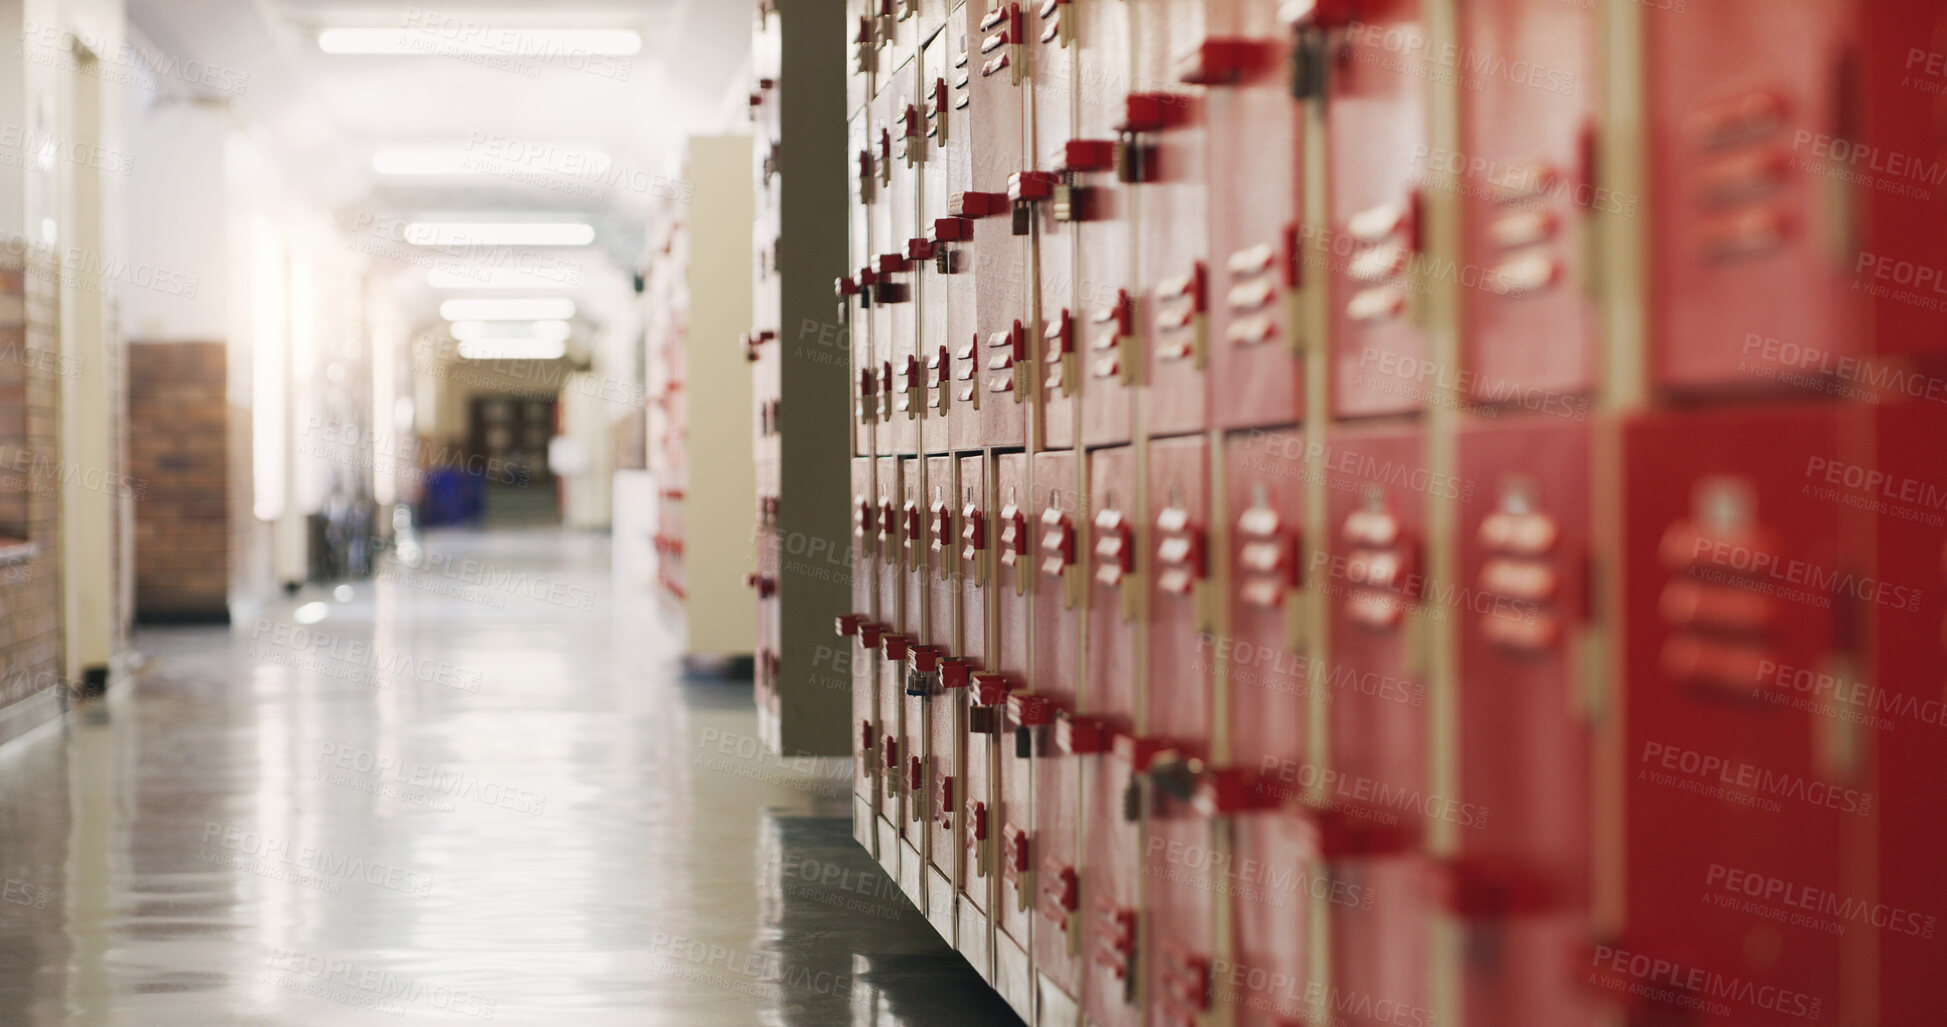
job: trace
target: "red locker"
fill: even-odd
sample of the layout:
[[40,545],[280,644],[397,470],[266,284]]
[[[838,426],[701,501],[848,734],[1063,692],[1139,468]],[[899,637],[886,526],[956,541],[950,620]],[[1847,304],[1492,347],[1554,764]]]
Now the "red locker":
[[994,554],[997,510],[992,500],[987,458],[979,454],[958,457],[960,497],[953,546],[961,616],[961,639],[957,669],[950,663],[947,672],[964,676],[963,776],[955,812],[963,856],[958,880],[962,913],[958,949],[986,976],[991,975],[987,930],[993,910],[994,883],[998,872],[998,812],[996,768],[1004,741],[1005,700],[987,661],[988,594],[996,573]]
[[1077,754],[1088,817],[1082,827],[1085,857],[1078,871],[1085,882],[1080,932],[1086,967],[1081,1003],[1091,1021],[1104,1027],[1124,1027],[1144,1022],[1138,983],[1141,977],[1139,918],[1142,904],[1143,833],[1140,824],[1142,787],[1136,776],[1149,766],[1151,743],[1137,733],[1139,705],[1136,652],[1142,634],[1137,621],[1143,607],[1143,580],[1150,562],[1142,553],[1141,509],[1137,505],[1135,452],[1123,445],[1089,452],[1089,551],[1081,559],[1086,574],[1087,666],[1086,710],[1068,721],[1069,748]]
[[1879,948],[1877,1023],[1924,1023],[1947,1003],[1947,982],[1938,971],[1944,952],[1937,919],[1947,910],[1947,889],[1935,855],[1947,849],[1947,835],[1938,812],[1939,782],[1947,780],[1947,747],[1940,744],[1940,730],[1947,725],[1947,513],[1947,453],[1938,442],[1947,431],[1947,409],[1932,403],[1908,403],[1877,410],[1873,432],[1877,454],[1869,465],[1814,466],[1809,469],[1821,498],[1835,498],[1873,511],[1853,517],[1871,522],[1871,531],[1848,532],[1848,538],[1873,538],[1876,551],[1870,564],[1879,578],[1910,584],[1920,596],[1904,606],[1876,605],[1869,659],[1861,669],[1872,690],[1863,692],[1857,683],[1797,673],[1773,678],[1795,697],[1815,700],[1836,713],[1835,700],[1860,701],[1877,712],[1875,786],[1884,799],[1876,806],[1878,911],[1872,921]]
[[1029,956],[1035,912],[1037,835],[1033,809],[1036,745],[1050,719],[1050,706],[1029,692],[1029,627],[1037,581],[1035,533],[1040,523],[1029,485],[1029,459],[1025,453],[1009,453],[996,456],[994,546],[998,649],[993,670],[976,681],[978,701],[1004,709],[996,794],[998,802],[994,827],[995,860],[999,870],[995,964],[996,987],[1016,1010],[1031,1019],[1035,998]]
[[1017,204],[1016,216],[1028,215],[1034,256],[1029,301],[1035,331],[1037,364],[1032,374],[1040,398],[1044,445],[1056,448],[1073,447],[1080,383],[1075,349],[1074,264],[1076,201],[1085,194],[1076,190],[1068,159],[1074,130],[1076,95],[1075,62],[1069,39],[1075,26],[1071,3],[1029,4],[1026,55],[1029,62],[1030,171],[1010,179],[1010,194]]
[[1147,94],[1134,141],[1140,173],[1132,204],[1137,280],[1145,291],[1139,314],[1148,343],[1147,364],[1138,374],[1146,389],[1146,429],[1151,436],[1188,433],[1205,427],[1209,288],[1207,210],[1206,85],[1233,80],[1241,74],[1237,49],[1207,35],[1204,0],[1154,0],[1130,6],[1134,77]]
[[1136,345],[1130,189],[1138,175],[1140,151],[1131,134],[1149,114],[1154,97],[1131,99],[1130,5],[1120,0],[1082,0],[1061,14],[1076,64],[1076,109],[1069,155],[1070,216],[1076,223],[1070,334],[1064,341],[1070,355],[1063,373],[1073,374],[1082,398],[1082,439],[1088,446],[1126,442],[1131,438],[1131,392],[1142,366]]
[[1197,773],[1209,758],[1212,717],[1209,655],[1203,641],[1209,637],[1208,552],[1210,456],[1208,442],[1201,437],[1157,441],[1150,446],[1145,518],[1149,533],[1143,547],[1142,585],[1148,596],[1146,725],[1142,737],[1117,736],[1112,759],[1139,775],[1144,787],[1138,796],[1146,829],[1136,859],[1144,881],[1146,925],[1139,956],[1150,1024],[1194,1024],[1213,1008],[1214,906],[1225,891],[1180,854],[1216,851],[1213,820],[1196,802]]
[[1597,1014],[1585,975],[1561,959],[1593,937],[1589,892],[1590,716],[1584,657],[1587,645],[1590,542],[1590,434],[1588,426],[1547,416],[1468,427],[1459,438],[1459,478],[1478,487],[1462,509],[1457,523],[1460,568],[1450,615],[1459,618],[1459,803],[1458,854],[1442,871],[1440,896],[1467,933],[1460,1006],[1467,1022],[1593,1025]]
[[1292,31],[1274,5],[1232,0],[1210,6],[1210,36],[1247,56],[1232,79],[1209,83],[1204,95],[1209,179],[1224,184],[1208,192],[1207,211],[1212,288],[1209,318],[1209,408],[1212,424],[1220,428],[1261,427],[1295,423],[1303,414],[1303,327],[1296,304],[1303,271],[1298,226],[1302,193],[1304,100],[1294,97],[1295,67],[1315,68],[1324,53],[1324,32],[1306,26],[1293,50]]
[[[1939,241],[1947,231],[1947,214],[1941,203],[1943,148],[1942,114],[1947,105],[1947,9],[1929,0],[1874,0],[1862,25],[1863,94],[1858,111],[1861,146],[1837,136],[1795,142],[1795,153],[1818,162],[1827,170],[1875,173],[1881,187],[1865,195],[1864,237],[1850,272],[1871,298],[1875,351],[1923,357],[1930,372],[1937,375],[1947,357],[1947,332],[1941,331],[1947,306],[1947,262],[1941,259]],[[1900,382],[1902,394],[1914,398],[1938,399],[1938,377],[1910,376]],[[1830,359],[1822,356],[1800,360],[1828,373]]]
[[1034,453],[1030,528],[1033,538],[1033,634],[1031,642],[1031,694],[1010,696],[1011,708],[1037,706],[1043,722],[1016,739],[1033,743],[1034,833],[1031,850],[1035,876],[1033,962],[1037,974],[1073,1002],[1080,999],[1083,967],[1081,853],[1084,806],[1081,758],[1100,752],[1105,739],[1085,720],[1077,722],[1089,511],[1078,486],[1076,454],[1072,451]]
[[1229,565],[1228,634],[1199,639],[1201,665],[1224,664],[1229,698],[1230,759],[1204,782],[1201,804],[1228,824],[1232,867],[1278,868],[1301,875],[1290,883],[1272,882],[1257,895],[1232,894],[1230,958],[1216,967],[1212,987],[1236,1010],[1240,1027],[1279,1027],[1305,1017],[1304,997],[1312,980],[1309,895],[1300,884],[1318,877],[1319,841],[1317,827],[1297,813],[1313,765],[1308,749],[1309,695],[1324,679],[1298,641],[1299,596],[1303,575],[1306,439],[1299,430],[1252,430],[1228,436],[1225,450]]
[[880,113],[880,147],[884,221],[883,246],[872,258],[877,284],[873,292],[874,338],[881,357],[881,388],[886,390],[883,407],[886,419],[881,443],[890,453],[917,453],[926,394],[922,360],[919,355],[917,286],[921,263],[914,259],[910,241],[917,235],[919,211],[919,162],[925,142],[916,60],[901,67],[885,83],[872,107]]
[[1459,153],[1427,153],[1422,172],[1452,174],[1460,189],[1463,264],[1461,333],[1465,378],[1453,377],[1474,401],[1540,411],[1550,397],[1582,396],[1594,387],[1595,319],[1593,268],[1586,264],[1591,216],[1616,204],[1606,188],[1598,192],[1592,160],[1596,88],[1596,8],[1553,0],[1494,0],[1460,6],[1461,120]]
[[1329,327],[1332,334],[1334,414],[1353,417],[1405,412],[1424,406],[1425,388],[1414,374],[1394,370],[1401,366],[1417,368],[1426,361],[1424,284],[1417,267],[1424,243],[1417,159],[1428,150],[1424,109],[1426,60],[1431,47],[1418,0],[1367,0],[1358,5],[1358,19],[1332,33],[1343,42],[1332,55],[1327,87]]
[[1334,878],[1372,901],[1332,905],[1333,986],[1340,994],[1365,996],[1423,1010],[1429,1005],[1428,951],[1431,911],[1424,885],[1428,870],[1416,849],[1430,819],[1464,817],[1431,791],[1423,670],[1417,637],[1426,616],[1448,616],[1452,595],[1433,595],[1434,613],[1420,607],[1427,594],[1424,567],[1428,502],[1468,500],[1464,483],[1426,470],[1423,431],[1411,423],[1342,429],[1326,437],[1327,539],[1320,540],[1319,570],[1331,639],[1329,755],[1313,789],[1315,815]]
[[1851,214],[1846,190],[1810,168],[1817,139],[1851,135],[1851,4],[1833,0],[1727,0],[1694,6],[1680,15],[1643,18],[1649,167],[1648,328],[1650,379],[1669,390],[1776,387],[1775,376],[1802,370],[1765,353],[1766,342],[1825,351],[1833,362],[1860,351],[1860,335],[1848,330]]
[[1029,311],[1028,231],[1013,215],[1010,179],[1026,167],[1026,64],[1028,17],[1020,3],[969,0],[964,6],[972,49],[966,74],[972,143],[971,190],[952,199],[951,214],[975,221],[971,246],[977,283],[974,337],[954,341],[956,400],[979,410],[979,432],[976,438],[955,437],[955,446],[1024,446],[1027,441],[1027,416],[1039,382],[1030,352],[1034,320]]
[[[1712,983],[1739,982],[1729,997],[1689,1021],[1702,1025],[1783,1022],[1835,1014],[1844,972],[1841,938],[1816,925],[1774,921],[1742,888],[1753,880],[1802,896],[1807,888],[1846,898],[1842,839],[1867,824],[1876,802],[1856,753],[1830,719],[1798,706],[1780,682],[1835,666],[1839,615],[1914,600],[1904,576],[1881,581],[1845,561],[1839,546],[1842,505],[1818,497],[1807,461],[1841,453],[1838,412],[1827,405],[1799,404],[1647,414],[1621,424],[1622,515],[1627,526],[1622,660],[1624,849],[1626,920],[1621,936],[1591,956],[1607,986],[1658,985],[1636,971],[1655,959]],[[1631,1023],[1667,1022],[1683,1011],[1654,997],[1628,999]]]

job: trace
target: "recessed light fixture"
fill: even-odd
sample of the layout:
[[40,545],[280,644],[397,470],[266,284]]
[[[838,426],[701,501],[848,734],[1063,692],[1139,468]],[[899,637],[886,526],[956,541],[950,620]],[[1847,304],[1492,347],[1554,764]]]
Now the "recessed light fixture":
[[505,267],[467,267],[460,270],[437,268],[427,273],[427,287],[437,290],[529,289],[539,291],[570,289],[577,288],[580,282],[565,282],[558,279]]
[[459,357],[470,360],[517,359],[549,360],[561,358],[566,352],[566,341],[525,337],[521,338],[503,338],[461,341],[458,346]]
[[572,329],[570,323],[564,320],[545,320],[528,322],[506,321],[463,320],[452,322],[449,328],[450,334],[455,340],[468,341],[490,341],[498,338],[521,337],[532,337],[550,341],[565,340],[571,335]]
[[575,316],[576,306],[571,299],[542,298],[521,299],[455,299],[442,302],[439,311],[441,318],[450,321],[537,321],[556,320],[565,321]]
[[407,55],[412,56],[499,55],[542,60],[588,56],[632,56],[641,50],[641,35],[634,30],[489,27],[455,24],[451,27],[354,27],[321,29],[317,45],[324,53],[342,55]]
[[429,246],[501,245],[508,246],[583,246],[593,241],[595,234],[593,226],[584,222],[411,222],[405,228],[404,239],[410,245]]
[[454,176],[509,172],[527,172],[569,175],[599,175],[611,165],[610,154],[595,148],[562,146],[538,146],[526,148],[517,153],[495,152],[489,148],[409,148],[380,150],[374,154],[371,164],[374,173],[389,176]]

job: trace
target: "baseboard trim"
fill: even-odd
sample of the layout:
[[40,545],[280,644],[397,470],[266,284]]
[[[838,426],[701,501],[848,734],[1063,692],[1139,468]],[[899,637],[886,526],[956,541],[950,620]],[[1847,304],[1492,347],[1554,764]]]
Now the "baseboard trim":
[[37,691],[26,698],[0,709],[0,748],[40,728],[57,721],[68,711],[66,689],[57,687]]

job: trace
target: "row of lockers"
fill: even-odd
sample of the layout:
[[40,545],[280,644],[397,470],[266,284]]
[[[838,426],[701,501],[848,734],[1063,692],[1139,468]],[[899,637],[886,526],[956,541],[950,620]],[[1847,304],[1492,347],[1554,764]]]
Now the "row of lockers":
[[[1676,396],[1778,394],[1853,372],[1870,355],[1938,354],[1947,344],[1933,327],[1947,292],[1933,241],[1944,174],[1937,75],[1923,72],[1933,11],[1871,5],[1879,25],[1854,26],[1868,8],[1837,0],[1711,0],[1679,12],[1645,4],[1512,0],[1451,4],[1452,38],[1436,39],[1422,0],[1065,0],[1020,4],[891,1],[856,18],[850,270],[837,287],[852,308],[856,414],[886,452],[946,452],[985,446],[1115,444],[1132,437],[1132,393],[1144,394],[1144,432],[1156,436],[1304,421],[1308,348],[1328,348],[1321,413],[1337,418],[1415,414],[1445,396],[1486,413],[1577,412],[1607,385]],[[1601,303],[1620,284],[1641,290],[1642,367],[1603,366]],[[1600,43],[1622,6],[1640,15],[1641,66],[1617,75],[1618,47]],[[1888,316],[1874,346],[1859,326],[1869,306]],[[1641,261],[1641,283],[1617,280],[1619,257]],[[1436,353],[1433,335],[1456,332],[1452,354]],[[1863,376],[1896,377],[1896,367],[1866,366]],[[1455,238],[1433,238],[1444,215]]]
[[853,362],[852,606],[837,622],[853,684],[858,833],[938,927],[1032,1024],[1724,1024],[1929,1022],[1945,1002],[1933,925],[1947,892],[1935,879],[1947,654],[1947,462],[1930,443],[1947,426],[1941,185],[1944,13],[1923,2],[1553,0],[965,0],[861,0],[852,4],[850,261],[836,285]]
[[[1935,928],[1947,895],[1936,869],[1947,835],[1937,809],[1947,771],[1947,548],[1947,409],[1925,404],[1879,407],[1740,405],[1581,423],[1549,418],[1472,426],[1460,435],[1452,474],[1432,473],[1414,424],[1239,431],[1088,450],[855,459],[854,603],[831,658],[852,669],[859,838],[1030,1022],[1107,1024],[1627,1024],[1924,1023],[1944,1001]],[[1599,560],[1607,534],[1619,532],[1614,562]],[[1305,513],[1313,484],[1323,516]]]

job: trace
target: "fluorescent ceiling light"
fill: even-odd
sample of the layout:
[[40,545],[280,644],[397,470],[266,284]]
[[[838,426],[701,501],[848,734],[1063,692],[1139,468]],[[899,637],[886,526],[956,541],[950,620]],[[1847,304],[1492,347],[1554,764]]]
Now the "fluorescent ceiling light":
[[460,341],[458,349],[461,359],[477,360],[510,359],[533,359],[537,360],[558,359],[566,354],[566,341],[526,337]]
[[533,298],[529,299],[456,299],[443,301],[440,306],[440,318],[450,321],[518,321],[566,320],[575,316],[576,304],[570,299]]
[[535,146],[523,149],[511,155],[486,149],[452,148],[411,148],[380,150],[374,154],[371,164],[375,173],[390,176],[454,176],[493,173],[499,174],[529,172],[571,175],[599,175],[611,165],[611,158],[605,151],[584,147]]
[[344,55],[498,55],[546,60],[584,56],[631,56],[641,51],[641,35],[633,30],[605,29],[546,29],[480,26],[456,24],[426,29],[391,27],[367,28],[332,28],[319,31],[318,44],[324,53]]
[[439,268],[428,271],[427,287],[437,290],[528,289],[540,291],[578,288],[578,282],[567,282],[510,268],[469,267],[462,270]]
[[453,322],[450,326],[450,333],[454,339],[464,341],[488,341],[498,338],[531,337],[549,341],[566,340],[571,334],[571,325],[566,320],[545,320],[528,322],[505,321],[464,320]]
[[428,246],[501,245],[506,246],[580,246],[589,244],[596,237],[593,226],[584,222],[414,222],[407,225],[403,239],[411,245]]

